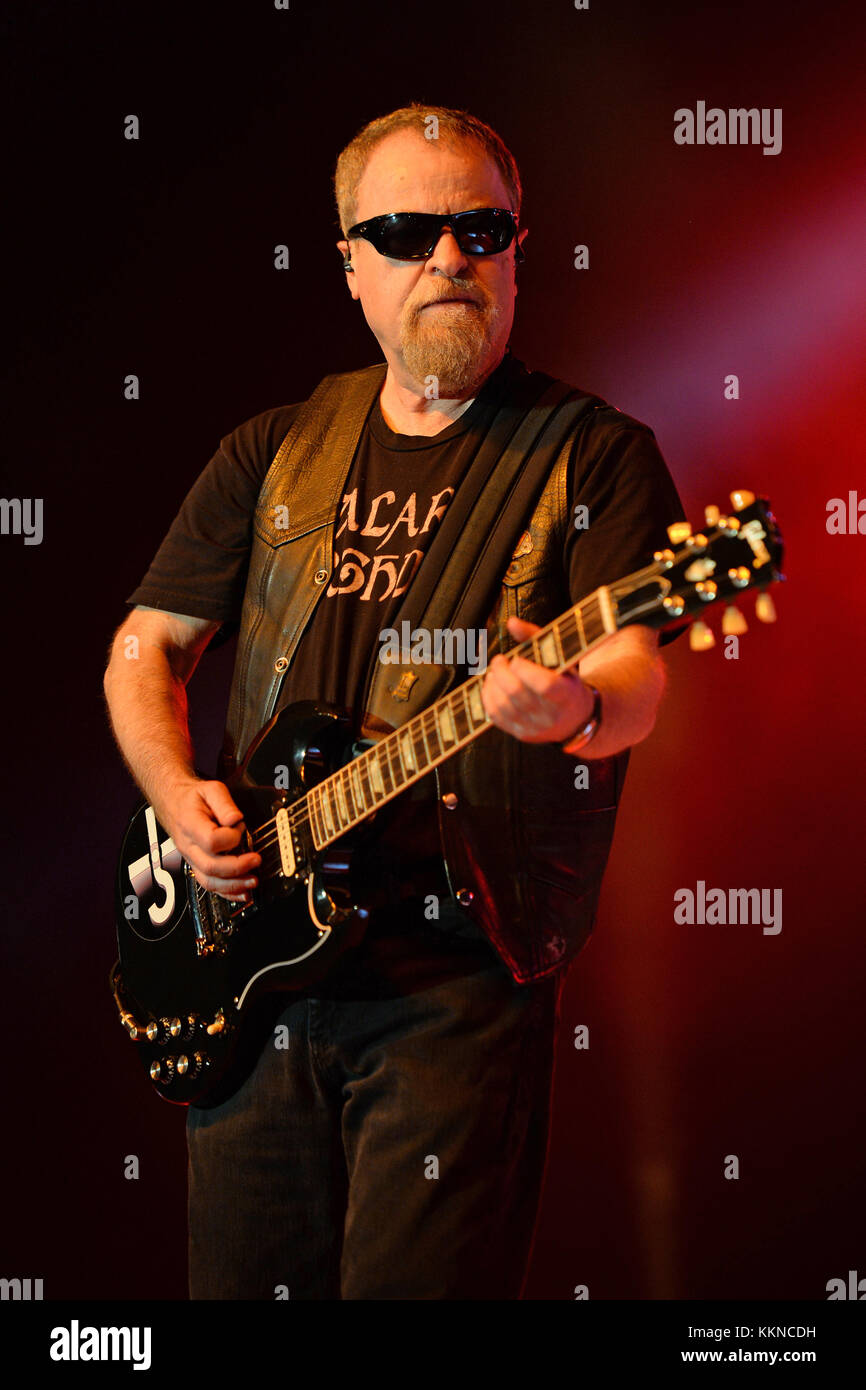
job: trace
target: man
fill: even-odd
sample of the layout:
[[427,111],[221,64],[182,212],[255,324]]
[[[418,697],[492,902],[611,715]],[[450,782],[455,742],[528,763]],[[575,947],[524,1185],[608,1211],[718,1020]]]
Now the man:
[[[650,430],[591,397],[596,406],[568,436],[504,576],[484,634],[494,649],[481,694],[492,729],[392,801],[364,861],[361,884],[372,915],[366,937],[324,979],[278,1002],[285,1046],[267,1045],[247,1082],[222,1106],[189,1110],[191,1296],[195,1298],[518,1298],[524,1283],[545,1167],[555,1024],[564,969],[591,929],[629,749],[651,731],[665,679],[656,635],[640,625],[618,631],[566,674],[502,653],[593,590],[644,564],[683,511]],[[104,685],[117,742],[146,797],[205,887],[238,902],[255,892],[259,854],[239,851],[243,818],[223,781],[197,778],[187,724],[186,683],[219,629],[241,623],[223,762],[227,776],[272,711],[300,698],[330,701],[350,709],[361,731],[382,638],[419,575],[437,531],[456,515],[477,461],[531,377],[508,350],[525,228],[519,226],[521,187],[514,160],[495,132],[465,112],[411,105],[369,124],[339,157],[335,182],[347,285],[380,345],[387,366],[333,379],[326,407],[292,406],[265,412],[228,436],[186,500],[116,635]],[[589,785],[574,776],[576,754],[589,769]],[[589,507],[585,529],[571,524],[578,505]],[[128,636],[138,637],[138,660],[126,660]],[[325,477],[340,505],[329,512]]]

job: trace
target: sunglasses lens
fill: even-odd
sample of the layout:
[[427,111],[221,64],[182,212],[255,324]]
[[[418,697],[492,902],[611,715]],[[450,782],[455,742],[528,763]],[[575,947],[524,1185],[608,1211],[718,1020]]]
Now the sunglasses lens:
[[383,254],[398,259],[410,259],[423,258],[428,254],[431,237],[431,222],[422,215],[407,213],[391,215],[380,229],[377,247]]
[[494,210],[485,210],[469,214],[460,220],[458,239],[461,248],[469,254],[486,255],[498,253],[509,245],[514,235],[514,223],[512,219]]

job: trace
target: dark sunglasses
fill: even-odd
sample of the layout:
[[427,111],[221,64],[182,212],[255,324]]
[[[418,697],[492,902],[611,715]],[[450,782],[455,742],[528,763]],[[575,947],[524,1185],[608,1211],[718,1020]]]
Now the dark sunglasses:
[[[368,240],[381,255],[406,261],[427,259],[433,252],[440,238],[444,225],[449,227],[463,252],[475,256],[486,256],[500,253],[512,243],[517,233],[517,216],[509,210],[496,208],[480,208],[449,215],[405,212],[383,215],[356,224],[346,232],[346,239],[361,238]],[[525,258],[518,242],[515,253],[515,262],[522,262]]]

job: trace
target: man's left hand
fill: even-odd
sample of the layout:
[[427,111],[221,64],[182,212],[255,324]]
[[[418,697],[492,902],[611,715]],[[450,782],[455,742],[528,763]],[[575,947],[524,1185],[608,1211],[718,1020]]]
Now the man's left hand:
[[[482,702],[492,722],[509,734],[527,743],[562,742],[574,736],[590,717],[595,695],[575,671],[555,672],[519,656],[496,654],[487,669],[481,692]],[[508,619],[508,631],[521,643],[542,630],[539,626],[513,616]]]

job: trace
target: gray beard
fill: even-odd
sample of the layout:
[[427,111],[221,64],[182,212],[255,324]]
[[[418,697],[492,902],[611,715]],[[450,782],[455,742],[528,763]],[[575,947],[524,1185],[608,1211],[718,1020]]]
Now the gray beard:
[[498,306],[453,312],[454,321],[446,324],[423,323],[423,314],[413,314],[402,330],[400,346],[405,364],[412,377],[427,390],[430,384],[426,379],[434,376],[437,396],[446,399],[458,397],[469,392],[484,372],[487,358],[500,314]]

